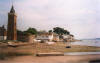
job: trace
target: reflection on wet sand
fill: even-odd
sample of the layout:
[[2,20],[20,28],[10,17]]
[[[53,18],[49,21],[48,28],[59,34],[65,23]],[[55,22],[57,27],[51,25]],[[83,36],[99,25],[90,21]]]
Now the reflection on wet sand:
[[92,60],[88,62],[90,63],[100,63],[100,59],[98,60]]

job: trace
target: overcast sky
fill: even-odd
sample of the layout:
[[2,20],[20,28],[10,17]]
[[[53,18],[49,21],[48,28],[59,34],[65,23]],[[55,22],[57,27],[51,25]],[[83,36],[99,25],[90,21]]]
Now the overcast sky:
[[[99,29],[100,25],[100,0],[14,0],[14,6],[18,17],[17,19],[17,23],[18,29],[22,30],[26,30],[27,28],[32,27],[37,28],[39,30],[48,30],[53,28],[54,27],[58,27],[58,26],[66,29],[70,31],[71,33],[71,34],[75,35],[76,38],[97,38],[99,37],[100,39],[100,27]],[[12,2],[11,4],[11,0],[0,0],[0,26],[5,25],[7,25],[7,21],[8,15],[7,15],[11,8]]]

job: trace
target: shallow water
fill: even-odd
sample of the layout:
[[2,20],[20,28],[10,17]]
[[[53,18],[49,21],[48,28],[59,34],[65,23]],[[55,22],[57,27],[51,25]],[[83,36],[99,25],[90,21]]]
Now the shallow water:
[[76,42],[72,42],[71,45],[82,45],[89,46],[93,46],[100,47],[100,40],[93,39],[95,40],[84,40]]
[[100,52],[66,52],[68,53],[64,53],[64,55],[95,55],[100,54]]
[[[84,40],[76,42],[72,42],[71,45],[78,45],[89,46],[93,46],[100,47],[100,40],[92,39],[94,40]],[[68,55],[95,55],[99,54],[100,56],[100,52],[68,52],[63,54]]]

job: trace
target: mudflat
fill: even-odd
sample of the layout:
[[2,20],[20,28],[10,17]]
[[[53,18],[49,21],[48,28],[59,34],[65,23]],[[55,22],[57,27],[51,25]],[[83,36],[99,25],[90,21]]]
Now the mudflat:
[[0,63],[91,63],[88,61],[95,60],[99,60],[100,59],[100,55],[77,55],[79,56],[73,55],[75,56],[71,55],[66,55],[68,56],[50,56],[42,57],[28,56],[20,56],[11,58],[4,60],[0,60]]

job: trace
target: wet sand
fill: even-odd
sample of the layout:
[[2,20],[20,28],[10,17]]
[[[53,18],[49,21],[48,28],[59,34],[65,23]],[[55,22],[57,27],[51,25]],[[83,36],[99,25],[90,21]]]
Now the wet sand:
[[50,56],[42,57],[28,56],[23,56],[12,58],[10,58],[6,60],[0,60],[0,63],[90,63],[87,61],[94,60],[98,59],[96,60],[100,59],[100,55],[84,55],[74,56],[69,55],[65,56]]

